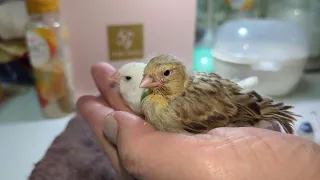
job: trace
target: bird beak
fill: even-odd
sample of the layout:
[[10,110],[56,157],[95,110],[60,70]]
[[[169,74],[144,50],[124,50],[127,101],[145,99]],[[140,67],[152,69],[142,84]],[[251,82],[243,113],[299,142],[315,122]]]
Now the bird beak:
[[141,88],[151,88],[158,87],[160,84],[157,82],[153,80],[155,79],[147,75],[145,76],[144,76],[139,86]]
[[120,82],[120,77],[121,77],[119,72],[118,71],[116,72],[109,77],[108,79],[113,82],[119,84]]

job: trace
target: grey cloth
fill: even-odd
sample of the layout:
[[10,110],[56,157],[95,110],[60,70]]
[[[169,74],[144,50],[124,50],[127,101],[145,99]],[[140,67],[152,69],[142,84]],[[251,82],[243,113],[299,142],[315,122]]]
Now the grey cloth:
[[107,157],[99,147],[96,140],[87,123],[82,118],[76,117],[71,120],[63,132],[58,136],[56,138],[49,148],[42,160],[36,164],[28,180],[117,180],[118,178],[110,163],[109,159]]

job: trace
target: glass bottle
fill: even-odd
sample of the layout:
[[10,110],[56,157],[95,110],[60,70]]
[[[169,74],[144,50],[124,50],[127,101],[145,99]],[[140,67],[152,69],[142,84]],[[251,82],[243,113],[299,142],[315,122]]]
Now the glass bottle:
[[262,13],[261,1],[259,0],[225,0],[230,9],[230,11],[228,15],[228,20],[234,19],[249,18],[258,18],[262,16],[263,12]]
[[215,38],[215,31],[219,24],[224,18],[226,14],[225,9],[222,9],[223,1],[218,2],[214,0],[197,0],[197,31],[201,31],[202,35],[196,41],[193,53],[193,71],[198,72],[213,72],[214,70],[213,63],[213,59],[211,51]]
[[215,43],[216,35],[216,31],[219,26],[223,24],[227,21],[232,19],[247,18],[253,18],[260,17],[261,14],[260,9],[260,0],[197,0],[197,21],[196,25],[198,34],[196,40],[196,42],[193,54],[193,70],[199,72],[213,72],[215,71],[213,54],[216,53],[212,49]]
[[304,30],[309,42],[309,58],[305,68],[305,70],[316,70],[320,69],[320,37],[319,39],[320,33],[319,23],[320,11],[320,0],[272,0],[274,1],[269,0],[268,15],[269,18],[274,18],[288,21],[293,22],[301,26]]
[[308,60],[308,62],[305,69],[311,71],[320,69],[320,25],[319,21],[320,17],[320,0],[311,0],[310,5],[310,28],[309,32],[310,46],[310,56]]
[[71,61],[69,52],[67,31],[65,26],[60,21],[58,5],[57,0],[26,0],[27,8],[30,18],[28,25],[27,23],[26,38],[26,43],[28,47],[30,63],[33,69],[35,81],[35,86],[40,105],[43,115],[47,118],[61,118],[73,112],[74,108],[74,101],[73,86],[71,72]]
[[310,15],[309,11],[309,7],[310,1],[308,0],[302,0],[304,1],[298,0],[269,0],[268,9],[268,18],[273,18],[290,21],[298,24],[302,27],[306,28],[306,32],[308,32],[307,28],[309,27],[309,22],[308,22]]

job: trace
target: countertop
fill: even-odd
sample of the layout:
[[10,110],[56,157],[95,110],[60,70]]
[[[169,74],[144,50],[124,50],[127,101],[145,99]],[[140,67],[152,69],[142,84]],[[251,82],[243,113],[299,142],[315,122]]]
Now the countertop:
[[6,103],[5,106],[0,108],[0,180],[26,180],[33,168],[34,164],[40,160],[54,139],[65,127],[74,115],[74,113],[66,117],[58,119],[43,119],[34,89],[30,89],[27,93],[22,96],[19,96]]
[[[22,180],[27,179],[34,166],[42,157],[53,140],[65,127],[74,114],[64,118],[58,119],[44,119],[41,114],[34,89],[32,89],[23,95],[15,98],[4,105],[0,110],[0,179],[7,180]],[[295,111],[303,116],[298,123],[304,121],[308,121],[312,118],[310,113],[314,111],[320,114],[320,74],[309,74],[304,76],[299,87],[290,95],[288,97],[275,99],[292,104],[296,106]]]

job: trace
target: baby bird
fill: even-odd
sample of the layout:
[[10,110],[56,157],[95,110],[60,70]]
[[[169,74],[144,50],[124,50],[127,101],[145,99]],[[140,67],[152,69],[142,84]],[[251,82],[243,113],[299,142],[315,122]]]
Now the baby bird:
[[271,121],[276,120],[281,124],[287,133],[293,133],[293,124],[296,115],[288,110],[293,107],[278,103],[274,103],[270,98],[262,98],[260,95],[253,91],[245,93],[239,85],[227,79],[223,79],[219,75],[212,73],[197,73],[196,77],[189,77],[186,73],[185,66],[176,57],[169,55],[161,55],[151,59],[144,70],[143,78],[140,84],[140,88],[147,88],[143,96],[141,104],[142,110],[148,124],[161,131],[186,133],[188,134],[205,133],[215,128],[233,125],[238,127],[250,125],[254,125],[262,120]]
[[[145,63],[137,62],[133,62],[124,65],[115,73],[109,78],[111,80],[119,85],[120,92],[119,92],[122,98],[125,102],[137,115],[141,115],[141,97],[144,90],[144,88],[139,88],[139,85],[143,77],[143,72],[146,65]],[[256,82],[258,82],[256,77],[249,77],[247,78],[236,82],[240,87],[244,88],[248,88],[252,87],[258,83]]]
[[112,75],[109,79],[118,84],[119,84],[119,88],[120,94],[125,103],[130,107],[130,109],[138,115],[141,115],[141,108],[140,103],[142,94],[144,90],[144,89],[139,87],[139,85],[143,77],[143,71],[146,65],[145,63],[137,62],[132,62],[124,65],[116,72]]

